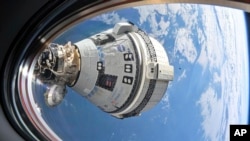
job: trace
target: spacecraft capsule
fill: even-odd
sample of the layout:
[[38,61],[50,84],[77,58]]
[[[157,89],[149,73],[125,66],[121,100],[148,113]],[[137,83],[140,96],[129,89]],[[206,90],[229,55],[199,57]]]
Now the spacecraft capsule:
[[[64,96],[64,87],[67,85],[90,101],[102,110],[118,118],[123,118],[140,115],[140,113],[151,108],[159,102],[165,93],[168,85],[169,81],[173,80],[174,71],[172,66],[169,64],[168,57],[164,48],[157,40],[149,36],[143,31],[131,23],[117,23],[113,28],[72,44],[70,42],[65,45],[51,44],[42,54],[39,58],[37,64],[38,68],[37,73],[44,82],[53,83],[51,90],[60,90],[60,92],[53,92],[57,95],[55,100],[53,101],[52,92],[47,92],[47,103],[51,103],[52,106],[56,105],[56,101],[59,104]],[[61,93],[63,96],[59,96]]]

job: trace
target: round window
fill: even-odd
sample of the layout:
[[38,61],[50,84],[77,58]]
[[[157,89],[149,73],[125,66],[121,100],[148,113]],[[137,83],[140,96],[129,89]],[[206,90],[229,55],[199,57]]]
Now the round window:
[[229,128],[231,124],[247,124],[249,107],[249,76],[247,28],[244,12],[234,9],[208,5],[186,4],[159,4],[125,8],[93,16],[77,11],[66,16],[46,30],[34,40],[26,50],[20,51],[21,56],[17,67],[12,67],[10,78],[15,81],[9,81],[7,91],[13,94],[5,97],[11,101],[9,105],[14,110],[13,114],[21,127],[34,139],[57,140],[159,140],[167,139],[172,140],[229,140]]

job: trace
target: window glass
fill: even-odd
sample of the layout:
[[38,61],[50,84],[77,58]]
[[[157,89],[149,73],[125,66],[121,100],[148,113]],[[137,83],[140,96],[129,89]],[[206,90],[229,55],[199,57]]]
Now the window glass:
[[[88,100],[95,96],[95,92],[103,97],[108,99],[108,97],[102,94],[114,91],[114,87],[119,84],[123,85],[129,88],[133,86],[136,79],[136,62],[137,60],[135,51],[127,52],[123,52],[128,48],[121,43],[115,51],[122,53],[121,60],[125,63],[121,65],[122,77],[112,74],[101,74],[103,69],[108,70],[102,66],[108,64],[102,60],[94,62],[93,59],[85,60],[85,67],[93,68],[99,75],[99,80],[97,85],[103,88],[101,92],[95,89],[91,90],[84,89],[81,93],[89,93],[85,97],[74,90],[75,81],[69,77],[69,82],[65,88],[60,84],[52,87],[50,83],[45,83],[47,80],[55,77],[52,72],[47,69],[43,70],[45,80],[41,80],[36,74],[36,68],[33,73],[36,77],[32,79],[32,91],[33,95],[30,100],[36,104],[36,114],[42,118],[49,128],[53,130],[58,137],[64,140],[102,140],[115,141],[119,140],[130,141],[175,140],[229,140],[229,124],[246,124],[248,119],[249,91],[249,81],[248,46],[245,19],[243,11],[234,9],[215,6],[190,4],[162,4],[160,5],[148,5],[117,10],[108,12],[75,25],[53,40],[53,44],[64,45],[70,42],[69,46],[74,48],[79,45],[82,40],[112,28],[118,23],[123,22],[129,22],[134,24],[151,37],[155,38],[163,46],[168,58],[169,64],[174,67],[174,79],[168,83],[168,87],[160,102],[155,103],[154,107],[138,116],[122,119],[116,118],[101,110],[116,110],[114,109],[109,109],[109,105],[103,106],[93,104]],[[58,70],[63,70],[59,57],[57,63],[53,62],[53,56],[49,53],[54,51],[52,46],[51,50],[45,51],[41,56],[41,65],[53,66]],[[88,40],[98,45],[107,44],[115,40],[113,36],[109,34],[101,34]],[[91,57],[95,55],[90,43],[88,48],[89,52],[83,55]],[[91,85],[93,76],[84,76],[88,80],[85,85]],[[49,99],[51,93],[58,91],[49,102],[44,99]],[[80,73],[86,73],[81,66]],[[150,72],[154,73],[155,68],[150,68]],[[57,50],[57,57],[60,56],[60,50]],[[119,67],[114,67],[110,72],[113,70],[119,69]],[[158,67],[164,70],[163,64]],[[128,99],[121,94],[120,98]],[[162,89],[158,85],[154,89]],[[57,101],[61,104],[52,105]],[[119,92],[125,93],[125,89]],[[152,78],[157,77],[152,74]],[[114,104],[118,107],[122,105]]]

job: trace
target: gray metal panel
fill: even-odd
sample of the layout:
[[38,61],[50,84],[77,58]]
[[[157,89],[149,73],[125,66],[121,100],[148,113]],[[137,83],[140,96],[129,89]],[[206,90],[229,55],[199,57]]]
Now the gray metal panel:
[[72,88],[84,96],[85,96],[92,91],[91,90],[94,88],[96,81],[98,72],[97,72],[96,68],[98,60],[98,53],[95,45],[92,40],[88,39],[86,39],[76,43],[76,45],[78,48],[80,52],[81,58],[81,69],[80,74],[78,80]]
[[117,24],[116,24],[113,30],[113,33],[117,35],[123,34],[127,32],[131,32],[134,31],[134,26],[130,25],[132,24],[126,23],[119,23]]

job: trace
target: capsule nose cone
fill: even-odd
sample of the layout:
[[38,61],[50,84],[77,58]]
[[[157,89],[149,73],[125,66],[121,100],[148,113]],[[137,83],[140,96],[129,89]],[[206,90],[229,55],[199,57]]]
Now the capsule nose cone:
[[50,107],[54,107],[61,103],[67,92],[66,93],[66,88],[64,86],[58,85],[53,85],[45,92],[44,96],[46,104]]

